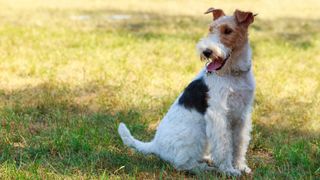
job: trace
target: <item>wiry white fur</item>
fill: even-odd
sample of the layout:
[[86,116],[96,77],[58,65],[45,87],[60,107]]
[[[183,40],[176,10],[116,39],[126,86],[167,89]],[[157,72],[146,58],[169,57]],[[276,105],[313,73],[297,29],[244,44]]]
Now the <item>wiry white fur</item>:
[[[240,175],[240,171],[244,171],[248,173],[252,170],[247,166],[245,156],[250,139],[251,123],[250,115],[255,84],[251,66],[251,49],[247,43],[242,52],[236,58],[235,63],[230,65],[232,69],[243,70],[249,70],[238,76],[227,74],[220,76],[213,74],[207,75],[204,68],[195,79],[203,78],[209,89],[208,108],[204,115],[193,109],[187,109],[183,106],[178,104],[179,96],[173,104],[159,125],[156,132],[154,139],[150,142],[145,143],[135,139],[123,123],[120,124],[118,131],[124,143],[144,153],[153,153],[170,162],[179,170],[209,170],[213,169],[203,162],[204,157],[211,158],[214,164],[220,171],[233,175]],[[230,50],[222,45],[216,37],[208,36],[208,38],[202,39],[197,47],[200,52],[207,48],[215,49],[216,53],[220,53],[221,57],[226,57]]]
[[246,165],[245,155],[250,140],[251,122],[250,115],[253,98],[253,94],[255,86],[253,75],[251,70],[247,73],[236,77],[229,75],[221,77],[214,74],[205,77],[205,81],[210,90],[209,93],[209,107],[205,115],[206,125],[206,130],[208,141],[211,145],[211,154],[213,162],[218,165],[220,170],[232,174],[240,174],[239,169],[248,173],[252,170]]
[[159,125],[154,139],[150,142],[151,146],[148,145],[133,138],[128,130],[122,122],[120,125],[118,131],[124,143],[129,146],[135,148],[139,151],[145,153],[153,153],[159,155],[163,159],[172,163],[176,169],[185,170],[209,169],[206,163],[198,163],[203,160],[203,150],[205,149],[206,143],[205,121],[203,115],[194,110],[189,110],[178,104],[178,98],[171,107]]
[[124,123],[120,123],[118,130],[119,133],[123,141],[123,143],[130,147],[133,147],[137,149],[141,152],[145,154],[151,153],[152,151],[153,146],[153,142],[142,142],[133,138],[130,132],[127,128]]
[[220,41],[218,32],[214,34],[209,34],[208,37],[201,39],[199,43],[198,43],[196,47],[197,49],[198,54],[201,55],[204,50],[208,48],[212,50],[218,56],[224,59],[227,58],[230,53],[231,50],[223,45]]

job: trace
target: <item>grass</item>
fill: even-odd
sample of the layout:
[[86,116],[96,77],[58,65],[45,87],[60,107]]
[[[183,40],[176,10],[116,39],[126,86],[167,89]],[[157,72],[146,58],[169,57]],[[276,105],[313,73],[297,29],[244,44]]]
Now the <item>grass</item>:
[[254,105],[252,141],[248,153],[248,161],[255,173],[241,178],[268,179],[320,179],[320,77],[319,73],[320,63],[320,27],[319,14],[320,3],[314,0],[304,1],[255,1],[220,1],[213,3],[209,1],[117,1],[31,1],[24,1],[0,1],[0,162],[0,179],[154,179],[168,178],[181,179],[186,178],[205,179],[228,178],[214,172],[193,175],[176,171],[167,163],[154,156],[144,156],[123,146],[116,130],[119,122],[124,121],[136,137],[143,140],[150,140],[153,136],[157,125],[173,101],[203,65],[195,53],[195,44],[206,32],[210,17],[201,14],[210,6],[222,7],[229,13],[236,8],[252,10],[260,14],[250,30],[251,44],[253,48],[254,70],[257,83],[256,97]]

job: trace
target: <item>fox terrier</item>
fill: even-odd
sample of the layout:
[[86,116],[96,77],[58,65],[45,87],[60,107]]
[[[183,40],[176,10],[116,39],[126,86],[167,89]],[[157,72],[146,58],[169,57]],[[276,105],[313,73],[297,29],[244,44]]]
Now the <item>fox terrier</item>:
[[248,174],[252,171],[247,165],[245,156],[250,141],[251,121],[251,112],[254,95],[255,84],[251,60],[251,50],[248,39],[248,27],[254,20],[254,13],[235,10],[232,16],[228,16],[220,9],[209,8],[205,14],[209,13],[213,13],[213,20],[209,27],[209,34],[197,44],[197,49],[202,60],[206,60],[207,64],[191,83],[187,86],[182,94],[180,94],[158,126],[154,139],[150,142],[142,142],[134,138],[124,124],[120,123],[118,131],[124,144],[146,154],[152,153],[173,164],[174,167],[179,170],[209,170],[216,169],[221,172],[231,175],[241,175],[241,170]]

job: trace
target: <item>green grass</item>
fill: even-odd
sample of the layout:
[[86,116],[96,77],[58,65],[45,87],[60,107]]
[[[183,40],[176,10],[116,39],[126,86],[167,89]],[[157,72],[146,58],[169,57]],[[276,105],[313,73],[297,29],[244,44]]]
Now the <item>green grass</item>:
[[[192,178],[203,179],[228,178],[223,175],[213,172],[196,175],[176,171],[173,167],[154,156],[145,156],[123,146],[117,132],[118,122],[125,122],[136,138],[149,141],[153,136],[157,125],[173,101],[203,65],[195,53],[195,43],[205,34],[211,17],[202,14],[208,7],[212,6],[212,2],[172,1],[86,1],[0,1],[0,167],[0,179],[124,179]],[[252,10],[260,13],[250,30],[251,44],[253,48],[253,58],[257,87],[254,106],[252,139],[248,154],[248,163],[255,173],[241,178],[268,179],[320,179],[320,53],[320,26],[319,15],[320,2],[311,0],[308,2],[297,0],[298,5],[289,1],[268,3],[258,1],[254,3],[243,0],[238,2],[231,1],[217,2],[213,6],[223,8],[229,13],[236,8]],[[118,20],[109,18],[116,14],[130,15],[130,19]],[[79,20],[83,14],[85,20]]]

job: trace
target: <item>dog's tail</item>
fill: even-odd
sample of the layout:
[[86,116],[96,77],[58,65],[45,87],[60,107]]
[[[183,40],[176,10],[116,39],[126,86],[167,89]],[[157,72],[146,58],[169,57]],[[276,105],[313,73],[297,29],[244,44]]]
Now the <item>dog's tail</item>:
[[153,141],[149,142],[143,142],[138,140],[133,137],[128,129],[124,123],[120,123],[118,130],[118,132],[124,144],[130,147],[132,147],[145,154],[154,153],[153,148]]

